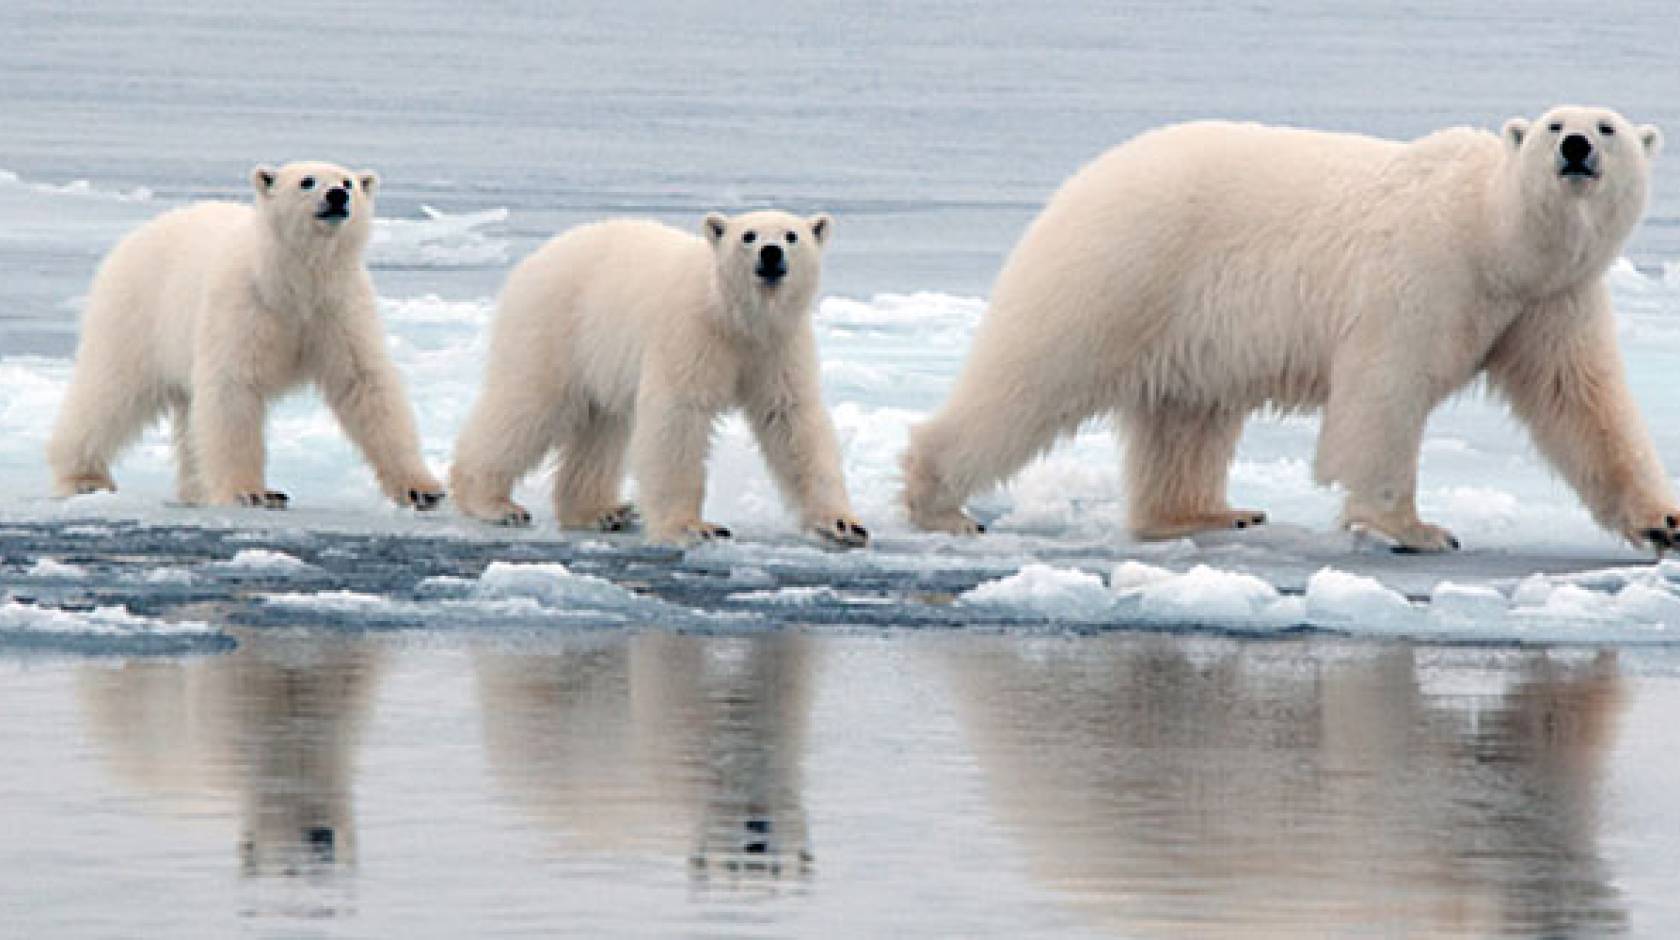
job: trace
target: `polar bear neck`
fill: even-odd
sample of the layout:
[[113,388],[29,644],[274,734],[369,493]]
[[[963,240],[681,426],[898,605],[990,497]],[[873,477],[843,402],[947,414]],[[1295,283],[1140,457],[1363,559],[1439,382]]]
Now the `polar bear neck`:
[[750,342],[768,343],[780,340],[795,333],[808,322],[815,285],[802,278],[794,279],[768,291],[750,277],[732,277],[714,267],[709,290],[710,306],[721,326],[731,335]]
[[1643,211],[1643,190],[1630,191],[1627,182],[1610,179],[1602,181],[1603,189],[1583,197],[1566,193],[1549,174],[1525,174],[1515,154],[1507,154],[1486,190],[1483,216],[1489,227],[1483,258],[1484,273],[1496,292],[1528,300],[1548,298],[1596,284],[1615,261]]
[[252,264],[257,294],[265,306],[276,311],[289,311],[301,316],[310,316],[348,295],[343,286],[347,280],[365,277],[361,251],[366,240],[365,230],[360,228],[326,236],[311,232],[290,232],[259,217],[256,221]]

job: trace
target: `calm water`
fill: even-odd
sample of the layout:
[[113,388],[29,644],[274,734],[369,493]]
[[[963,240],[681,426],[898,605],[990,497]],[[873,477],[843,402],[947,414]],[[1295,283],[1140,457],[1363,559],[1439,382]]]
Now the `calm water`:
[[0,792],[0,918],[7,936],[601,936],[1233,936],[1668,936],[1680,921],[1675,888],[1673,715],[1680,706],[1680,662],[1605,651],[1451,650],[1305,640],[780,632],[718,637],[623,631],[478,640],[440,633],[381,638],[301,630],[244,635],[237,653],[186,660],[7,661],[0,668],[0,751],[9,757]]

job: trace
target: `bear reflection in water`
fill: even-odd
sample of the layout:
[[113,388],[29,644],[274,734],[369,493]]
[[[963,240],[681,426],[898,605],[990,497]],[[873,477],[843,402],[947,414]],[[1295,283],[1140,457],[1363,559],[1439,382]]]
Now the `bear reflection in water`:
[[1596,846],[1598,785],[1624,698],[1613,655],[1562,660],[1539,652],[1428,654],[1487,658],[1448,667],[1401,646],[1378,652],[1333,646],[1310,655],[1298,644],[1122,638],[1083,640],[1005,638],[951,647],[947,661],[960,719],[986,780],[987,800],[1024,850],[1030,871],[1099,923],[1156,936],[1290,936],[1330,934],[1597,935],[1626,928],[1625,915]]
[[241,871],[248,876],[294,876],[326,873],[355,863],[356,837],[352,790],[355,754],[379,672],[379,658],[369,642],[342,639],[268,637],[259,642],[244,642],[230,655],[186,662],[130,661],[115,669],[85,669],[79,689],[89,725],[122,779],[142,791],[217,813],[233,807],[239,817],[238,852]]
[[794,634],[702,637],[652,633],[622,637],[574,637],[541,649],[485,650],[476,659],[488,757],[495,778],[532,817],[562,834],[580,851],[686,853],[696,882],[761,885],[810,875],[813,863],[802,793],[801,760],[804,753],[812,658],[808,638]]

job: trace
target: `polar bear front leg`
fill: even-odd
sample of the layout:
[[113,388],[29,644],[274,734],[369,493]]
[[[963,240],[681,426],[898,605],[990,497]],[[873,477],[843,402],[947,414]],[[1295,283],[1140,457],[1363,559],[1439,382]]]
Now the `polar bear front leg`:
[[1628,386],[1615,335],[1607,289],[1599,285],[1594,294],[1573,302],[1588,309],[1538,311],[1509,331],[1496,346],[1487,364],[1492,385],[1505,395],[1514,413],[1528,426],[1538,449],[1574,488],[1598,523],[1636,545],[1663,551],[1680,546],[1680,507]]
[[285,494],[267,489],[264,478],[265,448],[263,433],[266,411],[266,400],[257,388],[232,378],[217,378],[195,391],[188,419],[189,444],[198,460],[203,487],[209,502],[218,505],[241,505],[260,508],[284,509],[289,501]]
[[412,411],[397,372],[386,356],[378,338],[358,331],[346,336],[342,355],[328,357],[320,366],[318,382],[323,395],[349,438],[354,442],[376,474],[383,492],[393,501],[422,510],[435,509],[444,498],[444,489],[422,460]]
[[732,536],[728,528],[701,520],[704,499],[706,466],[717,409],[699,401],[653,389],[645,379],[637,401],[630,446],[630,462],[637,484],[637,501],[643,514],[648,540],[659,544],[686,545],[698,541]]
[[861,547],[868,544],[869,533],[853,514],[845,486],[838,443],[830,415],[822,403],[815,365],[808,369],[793,369],[771,388],[762,390],[748,401],[747,414],[767,464],[784,498],[800,507],[802,527],[831,542],[846,547]]
[[1345,529],[1374,531],[1395,540],[1398,551],[1435,553],[1460,549],[1460,541],[1449,531],[1419,519],[1415,502],[1420,449],[1425,425],[1434,400],[1428,387],[1419,387],[1418,377],[1387,361],[1366,359],[1338,363],[1333,372],[1330,395],[1318,444],[1315,475],[1321,486],[1339,482],[1347,491],[1341,523]]

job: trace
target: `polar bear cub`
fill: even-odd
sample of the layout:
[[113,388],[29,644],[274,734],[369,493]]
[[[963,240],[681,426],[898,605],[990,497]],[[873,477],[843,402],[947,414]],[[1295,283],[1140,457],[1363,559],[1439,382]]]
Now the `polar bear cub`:
[[58,495],[117,489],[109,468],[116,455],[164,412],[171,414],[176,448],[178,497],[184,502],[283,508],[289,499],[265,483],[263,423],[269,401],[306,382],[316,385],[393,500],[425,509],[436,505],[444,493],[420,457],[414,421],[401,381],[386,352],[373,287],[362,260],[373,214],[377,175],[324,163],[293,163],[278,169],[258,167],[251,173],[255,205],[205,202],[166,213],[122,240],[104,260],[91,287],[72,379],[47,451]]
[[563,527],[615,530],[628,526],[633,510],[620,497],[625,457],[638,487],[637,507],[651,540],[677,544],[730,535],[728,528],[701,520],[707,458],[715,421],[730,408],[744,410],[782,495],[800,510],[802,526],[842,545],[863,545],[869,535],[853,516],[843,479],[835,432],[820,395],[820,367],[810,314],[831,219],[765,211],[736,216],[707,215],[702,238],[650,221],[620,220],[585,225],[558,236],[517,266],[505,285],[492,331],[485,386],[459,438],[450,477],[456,505],[472,516],[505,524],[528,524],[531,516],[510,498],[512,486],[551,450],[560,452],[553,490],[556,516]]
[[1345,487],[1344,525],[1385,534],[1405,549],[1435,552],[1459,547],[1453,534],[1419,519],[1415,501],[1420,446],[1427,417],[1440,402],[1483,373],[1531,430],[1539,449],[1573,486],[1601,525],[1635,542],[1666,548],[1680,540],[1680,509],[1625,381],[1605,274],[1643,212],[1659,132],[1601,108],[1558,107],[1532,123],[1513,118],[1499,135],[1458,127],[1410,142],[1211,121],[1157,129],[1111,151],[1071,177],[1032,224],[1000,274],[990,308],[948,402],[914,431],[905,462],[907,512],[920,527],[961,533],[979,528],[961,509],[968,495],[1002,481],[1092,415],[1115,414],[1124,438],[1131,527],[1148,538],[1259,524],[1265,515],[1226,504],[1227,471],[1246,415],[1258,409],[1325,410],[1315,466],[1317,480]]

